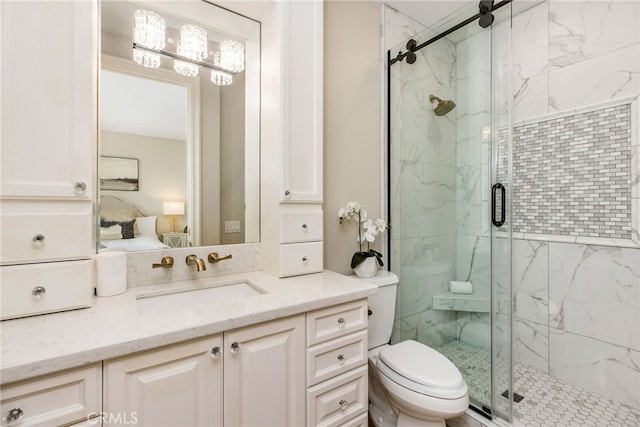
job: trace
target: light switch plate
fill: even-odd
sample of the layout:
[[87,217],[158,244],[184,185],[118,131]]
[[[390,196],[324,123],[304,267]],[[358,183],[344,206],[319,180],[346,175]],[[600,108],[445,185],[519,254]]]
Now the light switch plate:
[[233,220],[231,221],[225,221],[225,233],[237,233],[241,232],[240,220]]

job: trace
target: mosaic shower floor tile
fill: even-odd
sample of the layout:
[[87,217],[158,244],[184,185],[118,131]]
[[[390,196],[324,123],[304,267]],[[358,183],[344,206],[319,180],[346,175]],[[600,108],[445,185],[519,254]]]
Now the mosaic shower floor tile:
[[[530,367],[515,362],[513,372],[514,391],[524,397],[521,401],[513,404],[514,412],[514,427],[640,427],[640,411],[582,388],[570,384]],[[491,399],[490,380],[491,369],[489,352],[459,341],[452,341],[437,349],[449,358],[460,370],[469,387],[472,403],[478,406],[490,406]],[[498,376],[506,375],[506,365],[498,361]],[[507,383],[507,378],[498,378],[499,383]],[[500,397],[500,402],[506,398]]]

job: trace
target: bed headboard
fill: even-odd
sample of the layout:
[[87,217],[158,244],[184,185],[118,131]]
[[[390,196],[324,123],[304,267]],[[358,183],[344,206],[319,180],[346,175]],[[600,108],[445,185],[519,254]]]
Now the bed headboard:
[[142,217],[147,216],[139,210],[133,203],[123,200],[115,196],[111,195],[102,195],[100,203],[100,212],[105,211],[126,210],[128,209],[135,210],[135,217]]

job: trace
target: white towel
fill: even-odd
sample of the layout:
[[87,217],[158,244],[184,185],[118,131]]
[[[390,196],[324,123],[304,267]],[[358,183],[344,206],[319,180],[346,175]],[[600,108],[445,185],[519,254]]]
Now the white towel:
[[450,281],[450,292],[452,293],[463,294],[471,294],[472,292],[472,283],[469,281]]

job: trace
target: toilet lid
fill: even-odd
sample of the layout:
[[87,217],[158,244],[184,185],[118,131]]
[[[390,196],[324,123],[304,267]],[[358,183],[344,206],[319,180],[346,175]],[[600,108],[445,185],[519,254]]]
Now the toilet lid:
[[440,398],[459,398],[467,393],[467,386],[456,366],[448,359],[436,350],[415,341],[409,340],[385,348],[380,351],[378,359],[379,369],[393,380],[408,388],[421,393]]

